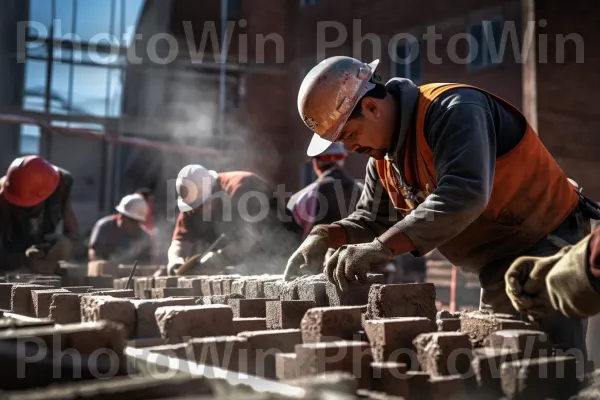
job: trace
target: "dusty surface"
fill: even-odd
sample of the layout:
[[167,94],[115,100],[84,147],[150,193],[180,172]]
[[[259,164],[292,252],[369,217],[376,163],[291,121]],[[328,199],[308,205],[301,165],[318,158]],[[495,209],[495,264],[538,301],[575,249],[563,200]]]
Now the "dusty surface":
[[168,306],[182,306],[195,305],[195,299],[191,297],[189,298],[172,298],[148,300],[132,300],[135,310],[136,316],[135,337],[140,338],[147,338],[160,337],[160,331],[156,321],[155,312],[159,307]]
[[368,304],[366,317],[369,319],[378,318],[403,317],[425,317],[435,321],[436,315],[436,308],[435,304],[436,294],[434,285],[429,283],[423,284],[408,284],[386,285],[372,285],[368,297]]
[[307,311],[316,306],[314,302],[310,301],[295,300],[285,301],[279,301],[275,300],[266,302],[267,329],[296,329],[300,328],[301,321]]
[[32,290],[41,290],[52,289],[52,286],[40,285],[18,284],[12,287],[11,292],[11,305],[10,309],[14,312],[18,314],[27,315],[25,316],[35,317],[35,310],[33,304],[31,293]]
[[95,321],[106,320],[122,324],[127,333],[128,337],[132,337],[135,331],[136,315],[134,306],[132,302],[126,299],[115,298],[108,296],[83,295],[80,300],[81,322],[91,322]]
[[51,301],[49,308],[49,318],[57,323],[61,324],[76,323],[81,321],[80,302],[81,295],[76,293],[59,293],[53,295]]
[[384,279],[382,274],[368,274],[367,281],[363,283],[358,281],[350,282],[348,286],[348,290],[343,292],[338,289],[334,284],[328,282],[326,285],[326,293],[329,300],[329,305],[334,306],[364,305],[368,303],[369,292],[372,285],[377,284],[383,284]]
[[199,306],[177,306],[161,307],[156,310],[155,314],[158,326],[162,337],[172,343],[176,343],[181,342],[190,337],[204,337],[230,335],[232,332],[232,323],[233,315],[231,307],[223,305],[215,305]]
[[476,311],[463,314],[460,318],[461,331],[468,334],[475,347],[480,347],[484,345],[484,340],[492,333],[500,330],[513,329],[528,329],[532,326],[525,322],[519,321],[514,319],[500,318],[496,315]]
[[33,290],[31,293],[35,316],[39,318],[45,318],[49,316],[50,308],[51,303],[53,294],[58,293],[69,293],[69,291],[62,289],[48,289],[44,290]]
[[471,343],[467,334],[456,332],[436,332],[434,333],[425,333],[418,336],[413,342],[417,352],[419,363],[423,371],[427,372],[432,376],[464,375],[470,372],[472,354]]
[[307,311],[301,321],[302,338],[304,343],[313,343],[327,341],[350,340],[361,330],[361,307],[351,306],[347,307],[323,307],[313,308]]

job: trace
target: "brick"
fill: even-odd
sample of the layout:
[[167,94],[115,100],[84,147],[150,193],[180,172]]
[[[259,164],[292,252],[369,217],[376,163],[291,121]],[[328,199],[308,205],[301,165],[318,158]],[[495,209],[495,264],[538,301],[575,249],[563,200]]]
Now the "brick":
[[[283,282],[281,288],[281,293],[280,300],[299,300],[298,286],[299,280],[288,282]],[[329,303],[329,299],[327,302]]]
[[[105,375],[126,372],[126,363],[123,355],[126,339],[126,334],[121,326],[107,321],[101,321],[93,323],[27,328],[0,331],[0,347],[6,350],[2,355],[2,366],[3,372],[0,376],[0,386],[5,390],[21,390],[34,386],[47,386],[56,381],[56,365],[61,365],[60,371],[66,378],[76,373],[83,379],[89,379],[94,377],[93,373]],[[36,358],[37,362],[23,362],[22,355],[17,353],[17,348],[14,344],[16,340],[31,344],[30,351],[36,351],[42,344],[54,351],[40,354],[44,359]],[[65,361],[64,352],[68,352],[83,355],[97,355],[88,359],[97,361],[89,362],[87,357],[81,364],[75,364],[75,370]],[[117,357],[111,358],[108,364],[107,350]],[[98,357],[99,350],[104,356]],[[21,377],[27,375],[27,380]]]
[[14,285],[14,283],[0,283],[0,309],[9,310],[11,310],[11,296],[12,288]]
[[199,277],[181,277],[178,282],[178,287],[185,288],[191,288],[194,296],[210,296],[210,292],[205,294],[202,289],[202,281],[207,278]]
[[315,305],[321,307],[330,305],[329,300],[326,289],[326,282],[312,281],[304,280],[297,283],[298,299],[305,301],[313,301]]
[[480,347],[484,344],[484,340],[491,334],[499,330],[514,329],[527,329],[531,326],[525,322],[512,319],[498,318],[493,314],[484,313],[477,311],[466,313],[460,316],[461,332],[468,334],[475,347]]
[[103,260],[96,261],[92,261],[88,262],[88,268],[87,275],[91,277],[100,276],[107,276],[118,277],[118,264],[114,262]]
[[205,306],[179,306],[161,307],[156,310],[155,314],[158,326],[162,337],[172,343],[177,343],[182,341],[187,337],[201,337],[231,335],[232,331],[232,321],[233,315],[231,307],[223,305],[209,305]]
[[266,305],[267,325],[267,329],[296,329],[300,328],[301,321],[307,311],[311,308],[315,308],[315,303],[311,301],[276,301],[267,301]]
[[49,308],[49,318],[59,324],[64,324],[77,323],[81,321],[80,300],[81,295],[76,293],[57,293],[53,294]]
[[255,375],[269,379],[276,379],[275,357],[277,353],[288,353],[293,352],[296,345],[302,343],[302,337],[300,329],[285,329],[283,330],[255,331],[256,332],[243,332],[237,335],[246,339],[248,343],[248,353],[247,362],[243,369],[250,374]]
[[62,288],[72,293],[77,293],[81,294],[82,293],[87,293],[90,289],[94,288],[91,286],[68,286]]
[[201,338],[195,338],[190,340],[187,344],[188,351],[187,355],[194,360],[198,364],[214,366],[232,371],[239,371],[244,369],[247,355],[248,343],[246,339],[238,336],[217,336],[219,337]]
[[29,284],[36,285],[43,285],[50,286],[57,289],[61,288],[62,284],[60,279],[35,279],[37,280],[30,281]]
[[217,295],[197,297],[197,304],[201,305],[220,304],[225,305],[229,305],[230,300],[240,299],[244,298],[240,295],[236,294],[231,294],[229,295]]
[[39,285],[19,284],[13,286],[11,292],[11,310],[15,313],[31,317],[35,317],[35,311],[33,305],[31,294],[31,290],[36,290],[52,289],[52,286]]
[[519,352],[512,350],[496,348],[489,348],[478,348],[473,351],[472,368],[478,385],[481,392],[495,398],[502,397],[502,390],[501,385],[500,370],[502,363],[507,362],[515,361],[519,359]]
[[162,276],[164,277],[154,277],[154,288],[177,288],[178,286],[178,277],[172,277],[174,276],[166,277]]
[[87,286],[91,286],[95,288],[114,288],[113,283],[114,278],[111,276],[90,276],[86,277],[85,285]]
[[126,299],[116,298],[108,296],[95,296],[83,295],[80,300],[81,322],[89,322],[102,320],[106,320],[122,324],[129,338],[133,336],[135,329],[135,322],[136,317],[133,303]]
[[246,284],[246,291],[245,296],[249,299],[254,299],[265,298],[264,290],[264,286],[265,282],[260,279],[251,279]]
[[224,295],[222,284],[222,279],[215,278],[211,280],[211,287],[212,295]]
[[134,380],[130,377],[121,377],[76,383],[65,385],[21,392],[24,397],[31,400],[60,400],[82,398],[89,400],[102,400],[106,399],[117,400],[150,399],[180,398],[179,396],[187,398],[191,397],[206,398],[212,393],[205,377],[185,375],[176,376],[136,376]]
[[39,318],[47,318],[49,315],[49,310],[52,299],[52,295],[56,293],[70,293],[66,290],[62,289],[47,289],[45,290],[34,290],[31,292],[34,309],[35,316]]
[[373,390],[395,396],[400,396],[408,400],[408,387],[406,375],[407,365],[403,363],[391,362],[373,362],[371,365],[373,380]]
[[372,285],[368,296],[367,319],[401,317],[425,317],[434,321],[436,317],[436,308],[435,303],[436,297],[436,293],[434,285],[430,283],[422,284],[404,284],[382,285]]
[[410,369],[417,369],[418,365],[413,344],[413,340],[419,335],[424,333],[435,332],[436,330],[435,324],[431,320],[421,317],[369,320],[365,321],[364,329],[372,348],[374,360],[377,362],[398,362],[407,364]]
[[154,277],[135,277],[134,280],[133,285],[135,296],[141,299],[146,299],[147,291],[152,289],[154,286]]
[[356,341],[336,341],[332,342],[314,343],[303,344],[296,346],[296,357],[298,372],[300,376],[313,375],[331,371],[338,371],[352,373],[358,381],[358,388],[369,389],[371,386],[370,365],[372,361],[371,349],[368,343]]
[[432,333],[425,333],[418,336],[413,342],[417,352],[417,356],[422,370],[433,376],[464,375],[469,374],[472,355],[471,344],[467,335],[459,332],[436,332]]
[[233,333],[236,334],[247,331],[262,331],[267,329],[266,322],[266,318],[233,318]]
[[458,400],[469,398],[468,393],[468,381],[461,375],[451,375],[447,376],[432,376],[430,379],[430,400],[445,400],[447,399]]
[[572,357],[550,357],[548,358],[527,359],[503,363],[501,367],[501,384],[504,395],[509,399],[526,399],[567,398],[576,392],[578,386],[576,360]]
[[332,372],[327,372],[310,376],[301,376],[294,379],[286,380],[285,383],[293,386],[302,388],[306,390],[310,393],[329,392],[337,393],[335,395],[344,394],[349,395],[353,398],[356,396],[358,388],[357,381],[353,374],[345,372],[336,371]]
[[228,295],[232,294],[232,283],[235,278],[224,278],[221,280],[222,294],[224,295]]
[[203,278],[201,282],[201,289],[204,297],[205,296],[209,296],[213,295],[212,282],[210,278]]
[[436,322],[438,330],[438,331],[443,332],[456,332],[460,331],[461,326],[460,319],[454,318],[449,318],[447,319],[438,319]]
[[136,314],[135,337],[141,338],[160,337],[160,331],[157,324],[155,314],[156,310],[160,307],[167,306],[184,306],[195,305],[195,299],[191,297],[189,298],[174,298],[145,300],[132,300]]
[[521,329],[523,330],[503,330],[495,332],[488,336],[485,341],[485,345],[491,347],[512,350],[518,352],[522,358],[529,358],[546,357],[552,355],[552,347],[546,333],[539,331]]
[[266,298],[273,299],[279,299],[281,298],[283,281],[275,281],[273,282],[268,282],[264,284],[264,293]]
[[296,357],[296,353],[279,353],[275,355],[276,373],[276,379],[283,380],[296,379],[298,376]]
[[353,339],[354,335],[361,330],[361,307],[350,306],[346,307],[321,307],[309,309],[305,314],[301,322],[302,337],[304,343],[312,343],[328,341],[347,340]]
[[238,278],[232,282],[231,293],[239,294],[245,296],[245,288],[247,279],[245,278]]
[[156,288],[152,289],[152,298],[157,299],[166,298],[176,296],[193,296],[193,290],[190,288],[166,287],[162,287],[160,288]]
[[93,292],[93,295],[105,296],[109,296],[119,298],[135,298],[134,290],[130,289],[113,289],[115,290],[97,291]]
[[326,293],[329,301],[329,305],[334,306],[366,305],[368,303],[368,299],[370,288],[373,284],[384,284],[384,279],[382,274],[368,274],[366,283],[355,281],[349,283],[347,291],[341,292],[336,285],[328,282],[326,285]]
[[445,310],[441,310],[437,312],[436,316],[436,320],[445,319],[459,319],[462,314],[461,312],[452,312]]
[[228,304],[232,307],[234,318],[249,318],[253,317],[260,318],[266,318],[266,299],[229,299]]
[[113,289],[117,290],[121,290],[126,289],[128,278],[122,277],[118,278],[113,279],[113,286],[112,284]]

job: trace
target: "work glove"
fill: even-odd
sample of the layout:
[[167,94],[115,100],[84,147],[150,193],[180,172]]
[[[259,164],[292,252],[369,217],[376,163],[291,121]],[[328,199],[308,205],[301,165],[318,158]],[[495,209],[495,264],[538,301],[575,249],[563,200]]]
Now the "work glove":
[[509,268],[505,276],[506,293],[515,309],[520,312],[528,315],[533,319],[541,319],[552,310],[552,305],[549,298],[546,280],[547,276],[558,261],[570,250],[572,246],[566,246],[553,256],[545,257],[534,257],[526,256],[517,258]]
[[367,274],[372,267],[384,265],[393,260],[395,256],[392,251],[377,239],[372,242],[352,245],[345,245],[339,248],[327,261],[325,267],[325,272],[329,282],[333,283],[342,291],[347,291],[348,287],[348,283],[357,280],[363,282],[367,282]]
[[327,229],[317,225],[309,234],[299,247],[288,260],[284,274],[284,280],[289,281],[303,275],[313,275],[321,272],[323,268],[324,262],[329,249],[329,238]]

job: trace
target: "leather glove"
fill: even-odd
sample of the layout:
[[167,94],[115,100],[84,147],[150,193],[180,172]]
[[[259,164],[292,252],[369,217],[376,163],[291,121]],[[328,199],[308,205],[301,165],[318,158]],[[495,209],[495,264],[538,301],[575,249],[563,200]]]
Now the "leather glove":
[[292,255],[289,259],[284,274],[284,280],[289,281],[303,275],[313,275],[321,272],[325,258],[328,252],[330,243],[328,232],[326,227],[316,226],[309,234],[297,250]]
[[528,315],[534,319],[540,319],[553,309],[548,294],[546,282],[546,278],[557,262],[570,250],[572,246],[566,246],[553,256],[545,257],[534,257],[526,256],[517,258],[509,268],[505,276],[506,292],[516,310],[520,312]]
[[339,248],[327,261],[325,267],[325,271],[329,281],[337,286],[342,291],[348,290],[348,283],[357,280],[363,282],[367,282],[367,274],[372,267],[384,265],[393,260],[395,256],[392,251],[377,239],[372,242],[352,245],[345,245]]

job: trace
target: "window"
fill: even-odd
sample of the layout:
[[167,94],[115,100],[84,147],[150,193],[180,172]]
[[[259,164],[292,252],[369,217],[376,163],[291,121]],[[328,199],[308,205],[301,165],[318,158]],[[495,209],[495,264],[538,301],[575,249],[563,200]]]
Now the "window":
[[35,155],[39,154],[40,150],[40,140],[41,136],[40,127],[36,125],[23,124],[21,125],[20,140],[20,155]]
[[503,28],[503,23],[501,19],[480,21],[469,26],[470,44],[470,67],[475,68],[484,68],[493,65],[501,64],[503,60],[502,53],[500,46]]
[[416,40],[406,40],[399,43],[396,48],[396,59],[392,61],[394,70],[393,73],[395,77],[400,77],[410,79],[415,82],[419,82],[421,80],[422,76],[421,66],[422,62],[420,47],[420,43]]
[[44,100],[46,92],[47,63],[48,62],[28,59],[25,66],[25,94],[23,104],[23,109],[30,111],[44,112],[45,102]]

